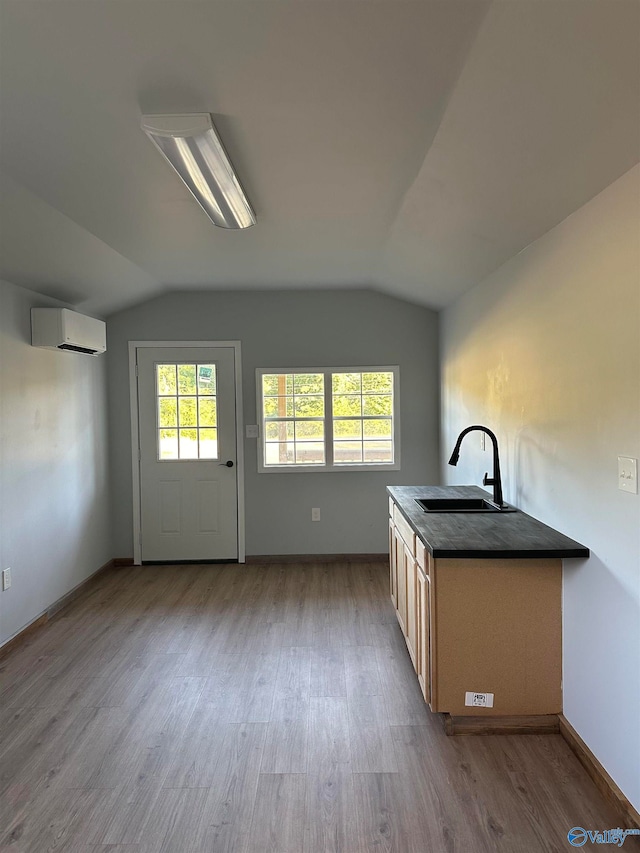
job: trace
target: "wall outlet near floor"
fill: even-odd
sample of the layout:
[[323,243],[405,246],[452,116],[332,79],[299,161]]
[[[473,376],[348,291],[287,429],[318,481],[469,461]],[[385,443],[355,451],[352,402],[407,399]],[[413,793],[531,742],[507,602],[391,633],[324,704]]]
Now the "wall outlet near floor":
[[311,513],[311,518],[312,522],[320,522],[321,518],[321,513],[320,508],[312,508]]
[[493,708],[494,693],[465,692],[465,706]]
[[618,456],[618,488],[629,493],[638,494],[637,459],[629,457]]
[[4,591],[8,590],[11,586],[11,569],[12,568],[8,567],[2,571],[2,590]]

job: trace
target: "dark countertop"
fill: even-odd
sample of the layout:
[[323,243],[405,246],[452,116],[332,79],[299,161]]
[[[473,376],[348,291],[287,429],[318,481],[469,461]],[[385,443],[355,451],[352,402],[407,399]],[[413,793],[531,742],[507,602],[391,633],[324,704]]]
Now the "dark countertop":
[[435,558],[502,558],[589,557],[589,549],[521,511],[504,513],[495,512],[481,513],[427,513],[415,502],[417,498],[475,497],[486,498],[492,495],[477,486],[388,486],[387,490],[398,506],[407,521]]

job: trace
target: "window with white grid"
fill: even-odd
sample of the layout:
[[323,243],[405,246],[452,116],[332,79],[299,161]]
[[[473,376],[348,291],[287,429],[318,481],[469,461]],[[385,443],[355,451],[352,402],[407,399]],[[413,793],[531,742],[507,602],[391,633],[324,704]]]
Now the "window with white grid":
[[259,460],[259,471],[312,470],[399,469],[398,400],[398,367],[330,368],[302,370],[279,370],[257,369],[258,404],[261,432]]

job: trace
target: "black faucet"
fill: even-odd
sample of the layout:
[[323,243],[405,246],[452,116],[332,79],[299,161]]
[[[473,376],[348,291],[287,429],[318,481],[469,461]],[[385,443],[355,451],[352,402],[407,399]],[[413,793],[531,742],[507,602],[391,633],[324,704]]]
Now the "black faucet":
[[497,438],[493,432],[485,426],[479,425],[473,425],[464,429],[459,435],[448,463],[453,466],[457,465],[461,443],[464,437],[471,431],[481,431],[487,434],[492,441],[493,449],[493,477],[489,478],[486,472],[483,479],[483,485],[494,485],[493,502],[500,508],[504,508],[503,498],[499,457]]

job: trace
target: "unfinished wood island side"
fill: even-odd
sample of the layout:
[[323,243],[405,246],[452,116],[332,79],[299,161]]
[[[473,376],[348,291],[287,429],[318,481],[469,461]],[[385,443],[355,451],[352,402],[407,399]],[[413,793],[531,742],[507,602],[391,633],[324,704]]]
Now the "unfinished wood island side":
[[[389,498],[390,594],[422,692],[431,710],[448,715],[449,732],[472,730],[463,720],[454,731],[454,721],[465,716],[479,721],[478,731],[497,729],[498,718],[504,718],[504,731],[557,729],[557,716],[562,710],[562,637],[561,632],[562,558],[513,558],[433,557],[424,541],[416,533],[393,498]],[[466,693],[493,693],[493,707],[477,707],[466,703]]]

